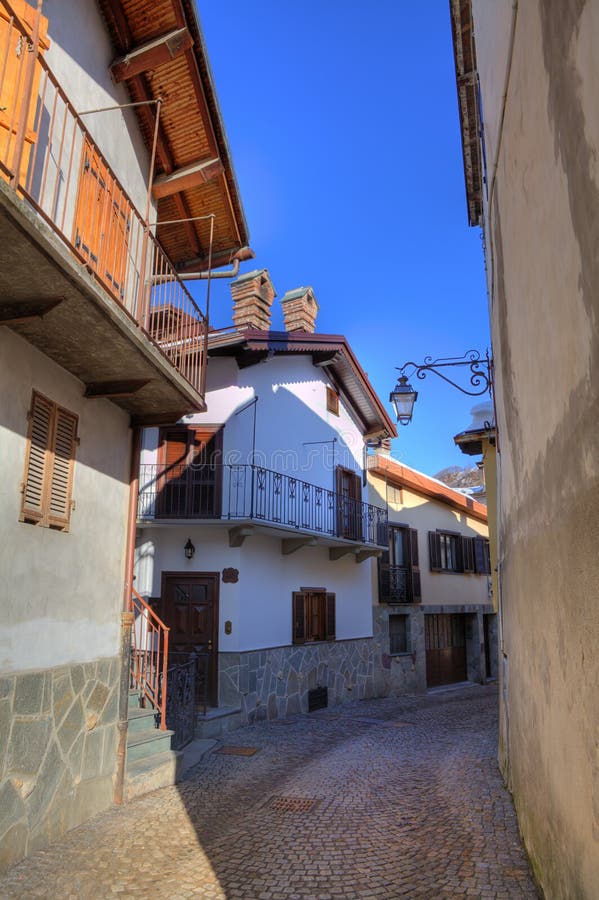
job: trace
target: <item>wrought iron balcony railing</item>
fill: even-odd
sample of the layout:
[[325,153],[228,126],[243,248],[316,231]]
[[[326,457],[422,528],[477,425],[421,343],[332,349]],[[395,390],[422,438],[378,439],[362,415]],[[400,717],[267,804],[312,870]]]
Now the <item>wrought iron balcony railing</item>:
[[29,9],[30,23],[21,20],[11,0],[0,0],[0,177],[39,214],[108,294],[136,323],[197,391],[204,394],[206,359],[206,319],[153,234],[148,221],[138,211],[89,132],[83,117],[79,114],[44,59],[40,10]]
[[208,464],[201,465],[176,465],[142,464],[140,468],[138,519],[207,519],[248,520],[311,534],[344,539],[378,547],[387,547],[387,510],[362,502],[287,474],[283,474],[257,465],[243,464]]
[[391,604],[410,603],[414,602],[412,585],[409,570],[405,567],[385,564],[379,561],[379,598],[381,602]]

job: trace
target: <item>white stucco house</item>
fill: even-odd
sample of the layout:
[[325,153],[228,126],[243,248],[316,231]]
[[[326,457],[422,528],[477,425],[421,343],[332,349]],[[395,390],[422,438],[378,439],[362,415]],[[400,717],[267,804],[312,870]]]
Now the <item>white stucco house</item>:
[[136,589],[149,600],[169,628],[171,653],[200,655],[198,696],[208,704],[208,717],[229,714],[236,724],[312,709],[327,691],[329,705],[374,694],[375,655],[372,634],[371,561],[386,547],[386,505],[367,503],[365,465],[367,444],[397,432],[344,337],[314,333],[317,304],[311,287],[289,292],[282,298],[286,330],[270,331],[270,308],[275,294],[267,270],[257,270],[232,282],[235,327],[210,333],[205,413],[188,416],[169,427],[144,429],[140,471],[136,575]]

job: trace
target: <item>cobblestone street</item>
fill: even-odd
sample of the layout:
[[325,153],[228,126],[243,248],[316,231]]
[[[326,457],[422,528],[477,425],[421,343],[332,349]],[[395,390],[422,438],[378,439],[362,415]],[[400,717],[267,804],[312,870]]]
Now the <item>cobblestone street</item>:
[[304,716],[246,727],[226,737],[226,746],[259,748],[254,755],[242,756],[209,752],[179,786],[159,790],[125,807],[112,809],[70,833],[64,841],[30,857],[0,880],[0,897],[96,898],[115,897],[181,898],[194,897],[288,900],[292,898],[440,898],[459,897],[503,898],[538,897],[519,838],[510,796],[503,787],[496,763],[496,688],[475,686],[455,691],[430,694],[425,697],[365,701]]

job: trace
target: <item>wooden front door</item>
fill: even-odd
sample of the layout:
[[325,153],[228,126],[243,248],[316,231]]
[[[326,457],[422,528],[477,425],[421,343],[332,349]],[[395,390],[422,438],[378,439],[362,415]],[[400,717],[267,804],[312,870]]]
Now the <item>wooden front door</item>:
[[196,698],[198,702],[206,702],[212,706],[218,706],[218,591],[219,573],[183,574],[165,573],[163,577],[162,600],[162,619],[169,628],[169,664],[186,663],[192,652],[197,654]]
[[467,680],[467,671],[465,629],[464,616],[457,614],[427,614],[425,618],[425,639],[427,686],[431,687],[459,682]]

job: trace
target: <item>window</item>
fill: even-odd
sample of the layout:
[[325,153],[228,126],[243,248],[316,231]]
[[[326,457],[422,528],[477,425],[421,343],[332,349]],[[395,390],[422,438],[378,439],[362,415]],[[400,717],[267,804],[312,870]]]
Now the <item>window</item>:
[[477,537],[472,538],[449,532],[435,531],[437,532],[429,532],[429,544],[430,566],[431,571],[443,571],[463,573],[490,574],[489,542],[487,538]]
[[325,588],[303,588],[298,592],[293,593],[293,643],[297,644],[318,641],[328,641],[335,640],[336,616],[336,601],[335,594],[326,592]]
[[418,531],[405,526],[389,525],[388,529],[389,539],[389,549],[385,551],[379,561],[379,602],[384,603],[416,603],[421,602],[421,592],[418,545]]
[[339,393],[333,388],[326,386],[326,402],[327,410],[332,413],[338,416],[339,414]]
[[389,650],[390,654],[397,654],[409,652],[409,624],[407,615],[399,614],[389,615]]
[[72,504],[72,486],[78,417],[34,390],[30,409],[24,479],[22,489],[21,521],[67,531],[69,527]]

